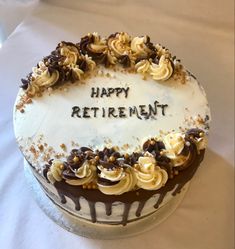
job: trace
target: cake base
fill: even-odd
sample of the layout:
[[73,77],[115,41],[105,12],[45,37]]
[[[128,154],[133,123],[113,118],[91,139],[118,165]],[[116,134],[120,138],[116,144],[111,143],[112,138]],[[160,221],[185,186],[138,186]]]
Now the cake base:
[[28,183],[33,193],[37,203],[44,212],[50,218],[56,223],[68,231],[81,236],[94,239],[117,239],[124,238],[132,236],[148,231],[162,222],[169,216],[170,216],[182,201],[187,190],[189,186],[189,182],[184,186],[180,193],[175,196],[171,201],[167,203],[163,206],[158,209],[152,214],[146,217],[136,221],[130,222],[127,226],[117,225],[109,225],[105,224],[93,223],[83,220],[65,211],[56,204],[52,202],[43,190],[34,175],[30,167],[25,160],[24,165],[25,175]]

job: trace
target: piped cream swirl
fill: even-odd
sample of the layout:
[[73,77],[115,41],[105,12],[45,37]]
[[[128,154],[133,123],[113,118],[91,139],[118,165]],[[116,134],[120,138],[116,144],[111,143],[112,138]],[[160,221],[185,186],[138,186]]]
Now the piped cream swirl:
[[48,67],[43,63],[45,62],[40,61],[37,67],[33,67],[32,69],[32,73],[30,82],[26,91],[28,95],[33,96],[40,91],[40,88],[44,88],[49,87],[53,85],[58,81],[59,77],[59,72],[56,70],[50,71]]
[[78,53],[75,49],[71,49],[74,47],[69,47],[65,46],[60,49],[60,53],[63,57],[64,55],[63,65],[67,65],[76,64],[79,54]]
[[47,177],[50,182],[50,183],[54,184],[57,181],[61,181],[62,179],[63,163],[62,161],[58,160],[53,160],[52,164],[48,172],[47,173]]
[[170,78],[173,73],[173,66],[171,60],[164,55],[163,54],[160,58],[159,62],[158,64],[152,63],[150,67],[150,74],[154,80],[159,80],[164,81]]
[[145,58],[149,56],[148,55],[153,51],[146,45],[147,41],[147,38],[148,40],[147,36],[142,36],[144,37],[134,37],[131,42],[131,49],[137,57],[141,58]]
[[95,32],[92,34],[94,38],[94,42],[89,44],[89,48],[96,53],[101,53],[107,50],[107,46],[106,41],[104,38],[100,39],[102,38],[98,35],[99,34]]
[[86,54],[87,55],[83,55],[82,54],[81,59],[86,61],[87,64],[90,71],[93,71],[95,69],[96,65],[95,61],[93,61],[91,57],[90,57]]
[[182,165],[188,160],[189,156],[185,156],[180,153],[183,151],[185,145],[185,141],[183,135],[180,133],[170,133],[163,138],[163,142],[165,146],[164,155],[171,159],[172,163],[173,161],[173,166],[177,167]]
[[135,68],[138,73],[145,74],[149,72],[150,66],[151,65],[149,61],[150,60],[142,60],[138,62],[135,66]]
[[55,84],[59,78],[59,72],[56,70],[54,70],[51,74],[47,68],[45,71],[41,71],[41,73],[38,72],[38,75],[33,79],[31,83],[32,85],[36,85],[40,87],[49,87]]
[[120,195],[126,192],[133,190],[136,184],[136,177],[134,171],[132,167],[128,166],[125,168],[116,168],[109,170],[105,168],[102,166],[98,166],[101,172],[98,177],[104,178],[108,180],[113,182],[117,182],[116,184],[112,185],[103,185],[99,183],[98,184],[98,189],[103,193],[109,195]]
[[71,185],[81,185],[89,183],[93,181],[96,177],[96,166],[95,166],[91,164],[87,161],[85,161],[82,165],[82,166],[75,170],[74,169],[75,176],[79,179],[66,179],[66,183],[70,184]]
[[112,37],[108,39],[108,45],[111,50],[117,58],[118,58],[124,55],[130,55],[131,57],[131,52],[130,43],[131,39],[130,37],[127,33],[123,32],[120,33],[115,35],[117,36],[113,37]]
[[166,171],[158,166],[157,166],[155,158],[150,154],[148,154],[143,157],[139,157],[138,162],[138,163],[135,167],[135,172],[137,180],[137,186],[140,188],[148,190],[156,190],[164,186],[168,179],[168,175]]
[[72,71],[73,76],[76,80],[80,80],[82,76],[84,73],[79,67],[78,65],[71,65],[70,68]]

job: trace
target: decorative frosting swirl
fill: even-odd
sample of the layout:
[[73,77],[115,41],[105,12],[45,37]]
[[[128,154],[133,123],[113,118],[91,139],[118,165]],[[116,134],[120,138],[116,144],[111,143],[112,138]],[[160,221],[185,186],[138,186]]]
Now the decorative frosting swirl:
[[81,59],[85,61],[88,67],[88,70],[93,71],[95,69],[96,65],[95,61],[91,60],[93,59],[87,55],[83,55],[82,54]]
[[101,37],[96,33],[89,33],[85,36],[81,38],[80,42],[76,43],[62,41],[51,54],[43,58],[43,62],[39,62],[37,67],[33,68],[32,72],[27,75],[26,79],[22,79],[22,89],[31,97],[38,93],[43,92],[44,89],[58,83],[64,83],[68,81],[72,81],[79,80],[84,73],[84,77],[87,71],[93,71],[96,65],[96,63],[105,65],[107,67],[116,65],[118,63],[125,67],[129,67],[131,70],[135,68],[137,73],[146,74],[150,74],[154,80],[164,81],[169,79],[173,75],[174,79],[180,79],[182,83],[186,82],[187,73],[178,60],[174,57],[172,57],[168,49],[158,44],[154,46],[147,35],[139,37],[132,37],[125,32],[118,32],[113,34],[112,34],[107,38]]
[[149,41],[149,37],[147,36],[143,36],[141,37],[134,37],[131,42],[131,50],[135,53],[136,57],[141,58],[146,58],[154,52],[145,44]]
[[107,40],[105,39],[100,37],[97,33],[92,33],[94,34],[89,34],[81,39],[80,46],[81,52],[85,55],[87,54],[92,57],[92,59],[107,66],[111,64],[113,65],[115,64],[117,59],[115,57],[111,52],[109,48],[108,49]]
[[50,68],[45,67],[41,67],[37,68],[33,68],[32,80],[31,84],[34,85],[36,85],[40,87],[49,87],[53,85],[58,81],[59,77],[59,72],[56,70],[50,70]]
[[28,95],[33,96],[40,91],[41,88],[49,87],[55,84],[59,79],[59,73],[57,70],[46,66],[43,61],[40,61],[37,66],[32,68],[32,72],[29,78],[27,86],[26,91]]
[[168,58],[164,55],[163,54],[160,58],[159,62],[158,64],[152,63],[150,67],[150,74],[154,80],[159,80],[164,81],[170,78],[173,73],[174,69],[173,68],[173,64],[169,58]]
[[97,166],[97,168],[102,172],[99,175],[101,178],[106,179],[113,182],[118,181],[119,181],[123,178],[125,177],[125,173],[123,168],[121,167],[115,167],[115,168],[111,170],[108,168],[106,168],[100,165]]
[[175,167],[183,165],[188,159],[190,155],[189,153],[187,156],[186,156],[182,154],[183,150],[185,146],[185,140],[181,133],[170,133],[163,138],[163,142],[165,146],[166,149],[163,151],[165,156],[166,156],[171,159],[172,163],[173,161],[173,166]]
[[71,185],[81,185],[89,183],[93,181],[96,177],[96,166],[95,166],[91,164],[87,161],[85,161],[82,165],[82,166],[77,169],[74,169],[73,171],[78,179],[66,179],[66,183],[70,184]]
[[39,86],[34,84],[28,84],[27,87],[26,91],[29,96],[35,96],[40,90]]
[[93,35],[93,43],[90,43],[88,46],[90,49],[91,50],[96,53],[101,53],[107,50],[107,46],[106,41],[104,38],[100,39],[102,38],[98,35],[99,34],[95,32],[91,35]]
[[62,173],[64,166],[63,167],[63,162],[59,160],[53,160],[53,161],[48,172],[47,173],[47,178],[53,185],[55,182],[56,181],[61,181],[62,179]]
[[119,58],[124,55],[130,55],[131,57],[131,52],[130,43],[131,39],[129,35],[127,33],[123,32],[119,33],[118,33],[114,36],[110,36],[108,39],[108,45],[109,47],[117,58]]
[[80,69],[78,65],[71,65],[70,68],[72,73],[73,81],[78,80],[80,80],[82,75],[85,73]]
[[151,65],[149,61],[150,60],[140,60],[135,66],[136,69],[138,73],[144,74],[148,73],[149,69],[150,69],[150,65]]
[[100,178],[103,178],[111,182],[111,184],[105,184],[105,185],[98,181],[98,186],[99,190],[105,194],[110,195],[120,195],[126,192],[133,190],[136,184],[136,177],[134,171],[134,169],[128,165],[127,164],[125,168],[114,167],[116,168],[111,169],[107,169],[102,166],[99,165],[98,167],[101,172],[99,175]]
[[156,161],[154,157],[149,153],[145,153],[145,157],[139,157],[138,162],[139,163],[135,166],[135,170],[137,181],[137,186],[140,188],[148,190],[156,190],[164,186],[168,179],[168,175],[166,171],[158,166],[156,165]]
[[61,46],[60,53],[63,57],[64,55],[63,65],[67,65],[76,64],[78,57],[79,56],[78,51],[74,50],[76,49],[70,49],[74,47],[63,46],[62,48]]

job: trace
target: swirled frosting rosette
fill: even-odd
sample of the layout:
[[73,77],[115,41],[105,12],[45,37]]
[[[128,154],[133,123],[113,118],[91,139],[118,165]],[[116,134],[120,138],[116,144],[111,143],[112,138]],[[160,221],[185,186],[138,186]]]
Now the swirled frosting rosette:
[[76,178],[77,179],[66,179],[66,183],[70,184],[71,185],[80,185],[87,184],[93,181],[96,177],[96,167],[88,162],[89,161],[85,161],[78,169],[73,170],[74,174]]
[[103,193],[109,195],[120,195],[126,192],[133,190],[135,185],[136,185],[136,177],[134,171],[134,169],[128,165],[122,167],[106,168],[99,164],[98,168],[100,172],[98,180],[98,189]]
[[141,157],[139,157],[138,162],[139,163],[135,165],[135,172],[137,180],[137,186],[140,188],[148,190],[156,190],[164,186],[167,181],[168,177],[168,175],[166,171],[158,166],[157,165],[155,158],[149,153],[145,153],[145,156]]
[[163,142],[165,146],[165,150],[163,152],[166,157],[170,158],[172,162],[174,167],[182,166],[185,162],[189,159],[190,153],[187,153],[187,155],[184,154],[183,151],[186,145],[185,144],[185,140],[182,134],[180,133],[170,133],[163,138]]
[[49,169],[47,173],[47,178],[50,182],[50,183],[54,184],[56,180],[57,181],[61,181],[63,179],[62,176],[62,172],[64,168],[63,162],[59,160],[53,160]]

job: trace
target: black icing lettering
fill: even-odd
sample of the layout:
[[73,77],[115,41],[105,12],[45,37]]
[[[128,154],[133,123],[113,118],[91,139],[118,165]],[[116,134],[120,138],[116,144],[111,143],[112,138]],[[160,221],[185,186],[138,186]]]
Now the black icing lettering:
[[97,88],[92,87],[91,90],[91,98],[97,97],[95,98],[99,97],[99,90],[101,89]]
[[125,118],[126,117],[125,110],[127,108],[123,107],[118,107],[119,113],[119,117],[121,118]]
[[118,98],[120,93],[121,95],[121,93],[123,89],[124,88],[116,88],[116,95]]
[[113,88],[108,88],[108,96],[110,97],[115,91],[115,89]]
[[101,94],[100,97],[103,98],[103,96],[109,97],[109,96],[105,88],[102,88]]
[[93,112],[94,114],[93,113],[94,117],[97,117],[97,111],[100,109],[97,107],[91,107],[91,110],[95,112]]
[[108,117],[112,117],[111,116],[116,118],[118,116],[114,114],[115,110],[115,108],[113,107],[109,107],[108,110]]
[[90,118],[90,114],[89,116],[88,111],[91,109],[88,107],[84,107],[83,110],[83,118]]
[[149,117],[157,115],[157,107],[155,103],[154,102],[154,106],[153,107],[150,103],[149,106],[148,105],[149,108]]
[[148,117],[148,112],[147,114],[145,107],[146,109],[146,105],[139,105],[140,111],[140,115],[145,116],[146,116],[147,119]]
[[104,119],[105,115],[105,108],[102,108],[102,116]]
[[107,88],[92,87],[91,90],[91,98],[96,98],[111,97],[114,93],[118,98],[123,92],[124,97],[127,98],[130,89],[129,87],[125,88],[119,88],[121,87],[113,88],[112,87],[105,89]]
[[[120,118],[135,117],[141,120],[146,119],[152,118],[156,120],[156,116],[160,114],[160,115],[165,116],[166,114],[166,108],[169,106],[166,104],[161,104],[156,100],[153,104],[133,106],[129,107],[94,107],[96,106],[89,107],[85,107],[73,106],[72,109],[71,117],[84,118]],[[91,97],[101,97],[105,96],[108,97],[113,95],[118,97],[122,92],[122,97],[128,97],[129,87],[125,88],[106,88],[108,89],[102,88],[92,88]]]
[[136,115],[138,119],[142,120],[143,119],[139,116],[137,108],[135,106],[133,107],[129,107],[129,116],[132,117],[132,115],[136,114],[134,115]]
[[75,106],[73,107],[72,108],[72,112],[71,117],[77,116],[75,117],[81,118],[80,114],[79,116],[80,108],[81,107]]
[[165,116],[165,108],[169,106],[167,104],[163,104],[165,105],[162,105],[162,115]]
[[125,88],[127,89],[123,88],[123,90],[125,94],[125,98],[127,98],[128,97],[129,87]]

